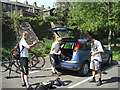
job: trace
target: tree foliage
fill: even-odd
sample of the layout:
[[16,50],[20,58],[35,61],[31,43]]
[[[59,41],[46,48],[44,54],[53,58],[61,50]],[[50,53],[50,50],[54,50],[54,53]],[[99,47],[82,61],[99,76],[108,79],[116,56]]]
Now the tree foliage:
[[94,34],[98,34],[98,30],[99,32],[101,31],[106,32],[110,32],[112,33],[108,35],[111,37],[114,36],[118,36],[118,35],[120,31],[120,12],[119,5],[120,7],[120,2],[73,2],[72,1],[71,6],[69,9],[68,17],[68,21],[67,26],[73,28],[77,28],[75,29],[81,30],[85,32],[90,32]]

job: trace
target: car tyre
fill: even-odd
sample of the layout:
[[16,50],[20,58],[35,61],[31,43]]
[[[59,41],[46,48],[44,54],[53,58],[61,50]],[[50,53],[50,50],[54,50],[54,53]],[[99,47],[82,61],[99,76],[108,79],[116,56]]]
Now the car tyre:
[[112,64],[112,56],[111,54],[108,58],[108,62],[107,63],[108,65]]
[[78,72],[79,75],[82,76],[86,76],[89,72],[89,61],[88,63],[87,61],[83,63],[82,67]]

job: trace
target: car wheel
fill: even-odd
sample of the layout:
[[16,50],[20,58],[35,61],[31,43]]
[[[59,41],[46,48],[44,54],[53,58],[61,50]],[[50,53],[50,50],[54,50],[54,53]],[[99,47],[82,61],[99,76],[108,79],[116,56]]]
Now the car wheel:
[[84,62],[81,69],[80,69],[78,73],[79,73],[80,76],[84,76],[88,74],[89,70],[89,63],[88,62]]
[[108,58],[108,64],[110,65],[112,62],[112,56],[111,54]]

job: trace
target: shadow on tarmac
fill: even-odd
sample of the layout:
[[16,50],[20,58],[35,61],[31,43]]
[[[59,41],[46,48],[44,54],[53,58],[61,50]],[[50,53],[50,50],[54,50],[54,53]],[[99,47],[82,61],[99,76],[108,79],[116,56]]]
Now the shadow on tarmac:
[[112,77],[109,79],[103,79],[102,81],[103,83],[102,84],[112,83],[116,82],[120,82],[120,77]]

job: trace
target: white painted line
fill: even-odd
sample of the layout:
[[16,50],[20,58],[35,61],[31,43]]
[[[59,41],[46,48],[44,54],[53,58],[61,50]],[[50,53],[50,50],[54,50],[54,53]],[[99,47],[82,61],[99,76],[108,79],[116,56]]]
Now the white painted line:
[[[84,80],[73,85],[67,88],[73,88],[81,84],[86,82],[91,79],[92,79],[92,76]],[[102,73],[106,71],[111,69],[112,68],[116,66],[115,64],[114,66],[110,67],[107,69],[103,71],[102,72]],[[97,76],[99,74],[94,75]]]
[[[36,70],[38,71],[33,71],[29,72],[30,74],[40,72],[40,70]],[[44,68],[46,69],[42,69],[45,70],[50,70],[52,68]]]
[[46,68],[43,70],[47,70],[52,68]]
[[89,81],[87,80],[92,79],[92,77],[90,77],[86,79],[73,85],[67,88],[73,88],[83,83]]
[[35,73],[40,71],[33,71],[28,73],[31,73],[29,74]]

